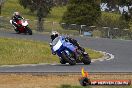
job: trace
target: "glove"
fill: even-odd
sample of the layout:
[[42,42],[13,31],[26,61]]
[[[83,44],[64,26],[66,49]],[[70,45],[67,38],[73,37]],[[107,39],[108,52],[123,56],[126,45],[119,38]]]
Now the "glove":
[[67,38],[64,39],[66,40],[64,41],[69,42],[69,39]]
[[49,43],[50,47],[52,47],[52,43]]

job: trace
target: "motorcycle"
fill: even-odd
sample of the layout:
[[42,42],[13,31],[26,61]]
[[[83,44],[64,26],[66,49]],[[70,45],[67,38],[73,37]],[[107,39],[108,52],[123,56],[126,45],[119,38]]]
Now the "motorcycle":
[[[53,53],[57,54],[60,58],[60,63],[63,64],[69,63],[71,65],[75,65],[77,63],[82,63],[83,61],[84,64],[89,65],[91,62],[91,60],[88,54],[89,53],[84,52],[80,50],[75,46],[64,38],[65,37],[60,36],[56,38],[51,42],[53,43],[50,43],[51,48],[52,52]],[[76,57],[75,50],[77,54],[77,55]]]
[[16,23],[18,27],[16,27],[15,24],[14,26],[12,22],[14,21],[10,20],[10,22],[13,26],[15,31],[17,31],[15,32],[19,34],[22,33],[28,34],[27,33],[30,35],[32,35],[32,30],[28,27],[28,23],[27,20],[21,19],[19,19]]

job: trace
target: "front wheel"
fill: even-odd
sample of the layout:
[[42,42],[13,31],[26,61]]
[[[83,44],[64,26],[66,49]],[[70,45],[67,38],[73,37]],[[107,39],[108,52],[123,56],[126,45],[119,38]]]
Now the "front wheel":
[[28,27],[26,27],[26,30],[29,35],[32,35],[32,30]]
[[62,56],[64,60],[65,58],[65,62],[66,61],[71,65],[75,65],[76,64],[76,60],[75,59],[70,57],[64,52],[62,52]]
[[62,59],[63,60],[60,60],[61,65],[62,64],[66,64],[66,61]]
[[14,29],[17,34],[20,34],[20,32],[17,28],[15,29]]

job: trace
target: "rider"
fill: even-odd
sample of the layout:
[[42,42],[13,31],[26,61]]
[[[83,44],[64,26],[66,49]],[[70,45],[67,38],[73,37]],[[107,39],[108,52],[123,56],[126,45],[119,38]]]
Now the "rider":
[[16,28],[16,30],[19,26],[18,24],[17,26],[17,21],[20,19],[25,19],[21,16],[20,16],[19,12],[14,12],[13,15],[12,19],[12,23]]
[[[64,38],[67,40],[65,41],[68,41],[78,48],[79,49],[83,51],[84,53],[85,49],[81,47],[77,41],[77,40],[74,39],[68,36]],[[58,38],[59,34],[57,31],[53,31],[51,35],[51,40],[53,41],[57,36]]]
[[[81,47],[77,41],[77,40],[74,39],[69,37],[65,37],[65,40],[70,42],[71,43],[79,49],[84,52],[85,52],[85,49]],[[57,36],[58,38],[59,34],[57,31],[53,31],[51,35],[51,40],[53,41]],[[78,59],[78,55],[76,50],[74,53],[75,53],[75,58]],[[53,55],[57,54],[53,52],[52,52]]]

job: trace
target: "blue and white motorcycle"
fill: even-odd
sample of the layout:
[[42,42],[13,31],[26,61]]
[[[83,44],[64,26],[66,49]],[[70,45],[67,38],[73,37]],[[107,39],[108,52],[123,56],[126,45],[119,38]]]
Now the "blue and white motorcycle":
[[[64,36],[60,36],[56,38],[51,42],[53,43],[50,43],[51,48],[52,52],[53,53],[57,54],[60,58],[60,63],[63,64],[69,63],[71,65],[75,65],[77,63],[82,63],[82,62],[87,65],[91,63],[91,59],[89,57],[88,53],[84,52],[80,50],[75,46],[73,44],[66,40]],[[76,53],[78,55],[75,55],[75,51]]]

